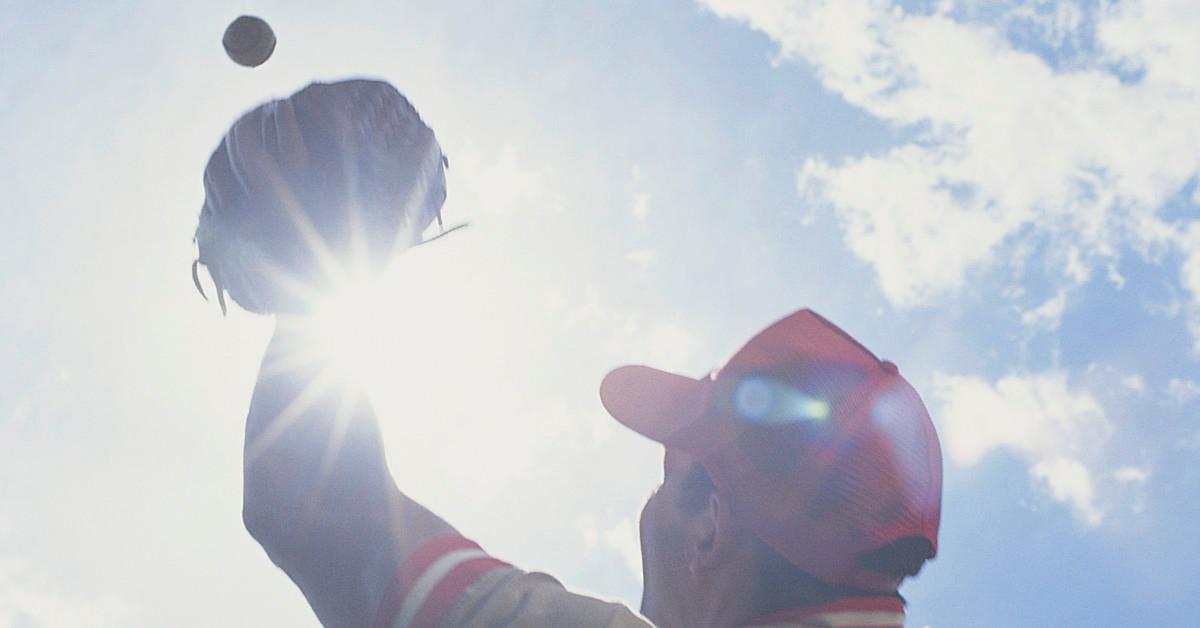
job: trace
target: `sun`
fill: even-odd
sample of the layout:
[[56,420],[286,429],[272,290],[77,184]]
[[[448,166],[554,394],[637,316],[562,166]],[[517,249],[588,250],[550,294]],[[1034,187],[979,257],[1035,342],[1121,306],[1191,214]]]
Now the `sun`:
[[313,359],[320,361],[333,371],[337,379],[361,385],[385,367],[382,348],[390,343],[390,335],[395,331],[386,324],[387,319],[395,320],[400,304],[393,291],[386,290],[380,278],[352,276],[346,282],[315,302],[311,314],[281,323],[291,326],[303,339],[306,353]]
[[[497,378],[479,377],[479,362],[502,363],[509,338],[495,330],[512,328],[516,324],[499,310],[482,310],[478,286],[471,286],[472,269],[489,261],[486,254],[449,240],[437,245],[409,247],[383,267],[369,267],[324,255],[322,289],[294,280],[295,294],[305,300],[304,314],[276,314],[276,334],[283,336],[276,359],[264,362],[262,377],[282,376],[295,382],[295,398],[248,447],[247,456],[254,457],[269,448],[278,437],[314,411],[331,413],[320,421],[330,428],[326,456],[334,460],[339,454],[341,435],[355,417],[379,416],[382,427],[404,417],[405,434],[420,439],[453,439],[454,424],[486,413],[482,399],[500,399],[506,392]],[[407,437],[393,443],[409,459],[437,463],[423,447],[411,448]],[[410,422],[411,417],[446,419]]]
[[296,421],[327,399],[336,398],[338,408],[330,426],[331,432],[326,457],[332,460],[340,446],[340,438],[353,414],[362,410],[356,408],[372,377],[386,371],[386,358],[396,345],[396,323],[402,316],[402,304],[384,278],[386,274],[365,264],[366,254],[360,250],[348,260],[339,260],[322,247],[313,247],[324,272],[326,288],[321,290],[276,271],[276,279],[283,282],[304,305],[298,312],[276,313],[276,334],[286,339],[277,345],[277,353],[264,363],[262,377],[285,376],[301,383],[292,402],[276,417],[247,452],[251,457],[264,450]]

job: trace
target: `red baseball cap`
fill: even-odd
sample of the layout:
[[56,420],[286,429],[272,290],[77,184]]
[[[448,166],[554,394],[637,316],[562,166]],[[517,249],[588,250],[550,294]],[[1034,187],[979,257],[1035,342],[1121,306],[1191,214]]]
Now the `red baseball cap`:
[[795,566],[827,583],[880,591],[896,587],[904,576],[884,575],[861,558],[902,539],[927,541],[927,559],[936,555],[941,499],[941,452],[934,426],[918,394],[890,362],[880,360],[848,334],[809,309],[791,314],[753,337],[723,366],[700,380],[644,366],[622,366],[607,374],[599,388],[603,405],[617,421],[669,448],[686,452],[704,465],[720,493],[732,498],[757,536]]

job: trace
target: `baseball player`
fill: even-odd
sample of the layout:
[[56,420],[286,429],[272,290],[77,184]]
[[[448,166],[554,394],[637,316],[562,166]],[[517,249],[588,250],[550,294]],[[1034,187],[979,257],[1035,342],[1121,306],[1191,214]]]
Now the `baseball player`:
[[[301,590],[323,625],[333,627],[663,627],[686,628],[761,626],[883,627],[904,625],[904,604],[897,587],[936,554],[941,498],[941,454],[935,430],[919,397],[891,362],[881,361],[852,337],[811,310],[799,310],[755,335],[721,367],[698,379],[642,366],[625,366],[611,371],[600,384],[600,400],[615,420],[665,446],[663,483],[644,505],[640,523],[645,588],[639,614],[617,604],[570,592],[548,575],[523,572],[460,535],[452,525],[400,492],[388,470],[377,421],[360,389],[318,385],[327,372],[321,360],[300,360],[307,338],[281,320],[268,347],[253,395],[246,427],[243,516],[249,532]],[[305,105],[294,97],[257,114],[255,125],[271,132],[230,132],[206,169],[206,192],[224,190],[225,199],[205,198],[211,221],[238,193],[257,203],[253,194],[280,194],[280,181],[306,180],[287,169],[361,160],[355,142],[306,143],[306,125],[329,124],[322,115],[353,121],[360,113],[351,97],[336,108]],[[241,276],[210,242],[205,265],[219,264],[226,286]],[[283,160],[280,145],[307,152],[308,160]],[[262,172],[274,173],[272,185],[254,188]],[[304,196],[289,192],[291,203],[309,211]],[[266,297],[258,296],[259,311],[271,311]]]

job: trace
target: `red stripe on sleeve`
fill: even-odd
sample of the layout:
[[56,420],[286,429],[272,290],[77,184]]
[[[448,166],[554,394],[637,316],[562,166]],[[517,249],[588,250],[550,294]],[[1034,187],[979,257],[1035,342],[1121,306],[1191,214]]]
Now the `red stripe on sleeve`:
[[483,575],[491,570],[509,566],[502,561],[489,557],[481,557],[464,562],[453,569],[436,585],[415,616],[410,628],[436,628],[442,625],[454,603],[463,592]]
[[403,562],[386,590],[378,608],[372,628],[392,628],[409,590],[425,570],[440,558],[450,552],[466,549],[480,549],[477,544],[456,533],[450,533],[428,540],[411,553]]

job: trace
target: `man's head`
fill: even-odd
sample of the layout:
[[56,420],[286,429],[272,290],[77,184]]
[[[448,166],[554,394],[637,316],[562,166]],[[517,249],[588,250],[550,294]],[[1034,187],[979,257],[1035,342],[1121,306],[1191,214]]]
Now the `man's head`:
[[935,553],[941,491],[941,456],[933,426],[919,398],[890,362],[882,362],[845,333],[811,311],[803,309],[758,334],[723,367],[699,381],[645,367],[622,367],[608,374],[600,390],[605,405],[617,420],[667,446],[663,484],[644,507],[641,524],[645,587],[643,610],[657,624],[671,626],[748,621],[787,607],[807,606],[851,594],[894,595],[902,578],[915,574]]

